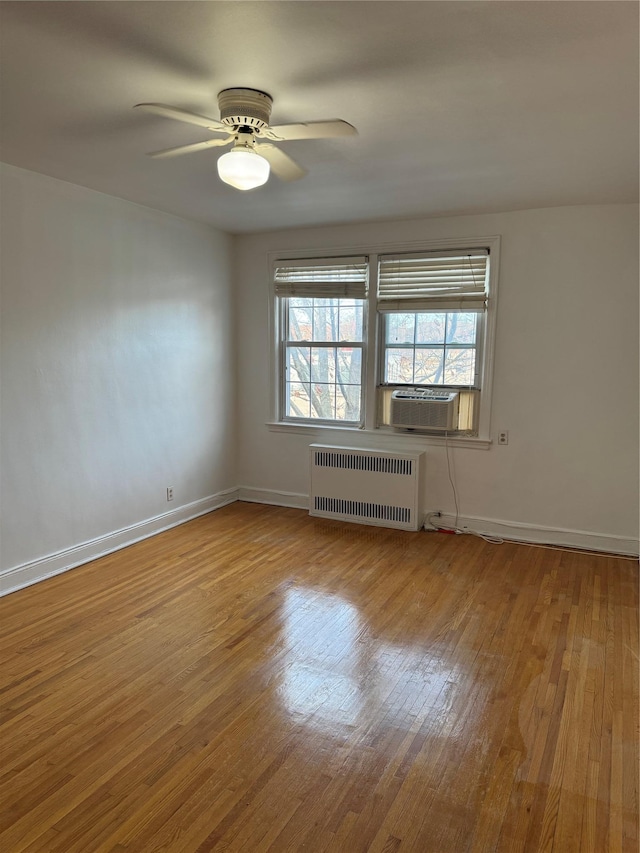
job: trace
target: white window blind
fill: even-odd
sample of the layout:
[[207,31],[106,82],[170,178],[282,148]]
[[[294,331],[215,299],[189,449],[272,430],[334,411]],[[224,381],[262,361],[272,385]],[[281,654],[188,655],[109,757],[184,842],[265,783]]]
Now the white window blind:
[[421,254],[382,255],[379,260],[378,293],[378,310],[383,311],[455,310],[480,311],[485,309],[487,294],[487,280],[489,253],[485,248]]
[[274,268],[275,295],[279,297],[338,298],[365,299],[367,295],[368,273],[368,257],[350,257],[348,258],[332,258],[289,260],[277,261]]

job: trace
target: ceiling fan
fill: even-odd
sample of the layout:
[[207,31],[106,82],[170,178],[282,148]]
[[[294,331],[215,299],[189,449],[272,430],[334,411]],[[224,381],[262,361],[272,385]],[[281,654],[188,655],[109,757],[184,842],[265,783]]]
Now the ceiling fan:
[[240,190],[253,189],[267,182],[271,169],[281,179],[287,181],[297,180],[307,174],[305,170],[272,142],[343,137],[357,135],[357,129],[343,120],[322,120],[273,126],[269,125],[273,100],[269,94],[258,90],[245,88],[228,88],[218,94],[220,121],[175,107],[154,103],[137,104],[135,108],[176,120],[204,127],[213,133],[224,134],[224,138],[218,138],[151,152],[149,156],[156,158],[170,157],[232,144],[231,150],[218,159],[218,172],[221,180]]

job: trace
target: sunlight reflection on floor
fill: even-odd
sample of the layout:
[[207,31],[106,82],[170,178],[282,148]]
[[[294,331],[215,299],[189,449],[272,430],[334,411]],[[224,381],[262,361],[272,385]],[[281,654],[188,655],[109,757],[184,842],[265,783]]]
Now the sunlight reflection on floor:
[[342,735],[345,729],[366,724],[401,726],[409,729],[417,717],[438,712],[440,733],[444,734],[442,713],[451,707],[456,689],[456,672],[442,661],[433,648],[409,647],[380,640],[371,635],[357,608],[337,595],[308,590],[287,590],[283,604],[284,645],[287,656],[279,695],[291,719],[329,734]]

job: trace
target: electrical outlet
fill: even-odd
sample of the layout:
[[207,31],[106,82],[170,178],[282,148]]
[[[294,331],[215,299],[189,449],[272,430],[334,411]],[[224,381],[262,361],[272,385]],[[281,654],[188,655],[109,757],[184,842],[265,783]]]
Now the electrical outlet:
[[509,441],[509,435],[508,431],[502,431],[498,433],[498,445],[508,445]]
[[166,497],[167,501],[172,501],[173,499],[173,487],[167,487],[166,492]]

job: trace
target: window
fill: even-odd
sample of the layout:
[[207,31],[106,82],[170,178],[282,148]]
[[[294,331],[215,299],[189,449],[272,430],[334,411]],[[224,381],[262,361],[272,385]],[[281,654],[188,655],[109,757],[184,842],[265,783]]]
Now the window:
[[[382,363],[380,369],[379,387],[418,386],[442,386],[460,391],[459,419],[455,430],[470,433],[476,433],[482,372],[482,339],[487,296],[488,252],[485,248],[414,254],[380,255],[379,260],[377,309],[380,315]],[[381,423],[389,422],[386,413],[390,391],[382,390]]]
[[378,253],[368,248],[366,254],[351,257],[275,260],[273,273],[276,313],[278,372],[276,422],[290,424],[354,427],[398,433],[390,425],[391,396],[397,387],[448,388],[458,392],[458,420],[454,432],[461,436],[488,438],[491,368],[495,312],[495,294],[499,237],[479,241],[480,248],[459,247],[454,241],[419,252]]
[[283,263],[275,269],[275,291],[280,303],[282,400],[281,419],[359,425],[362,419],[362,395],[365,301],[367,293],[367,258],[335,259]]

